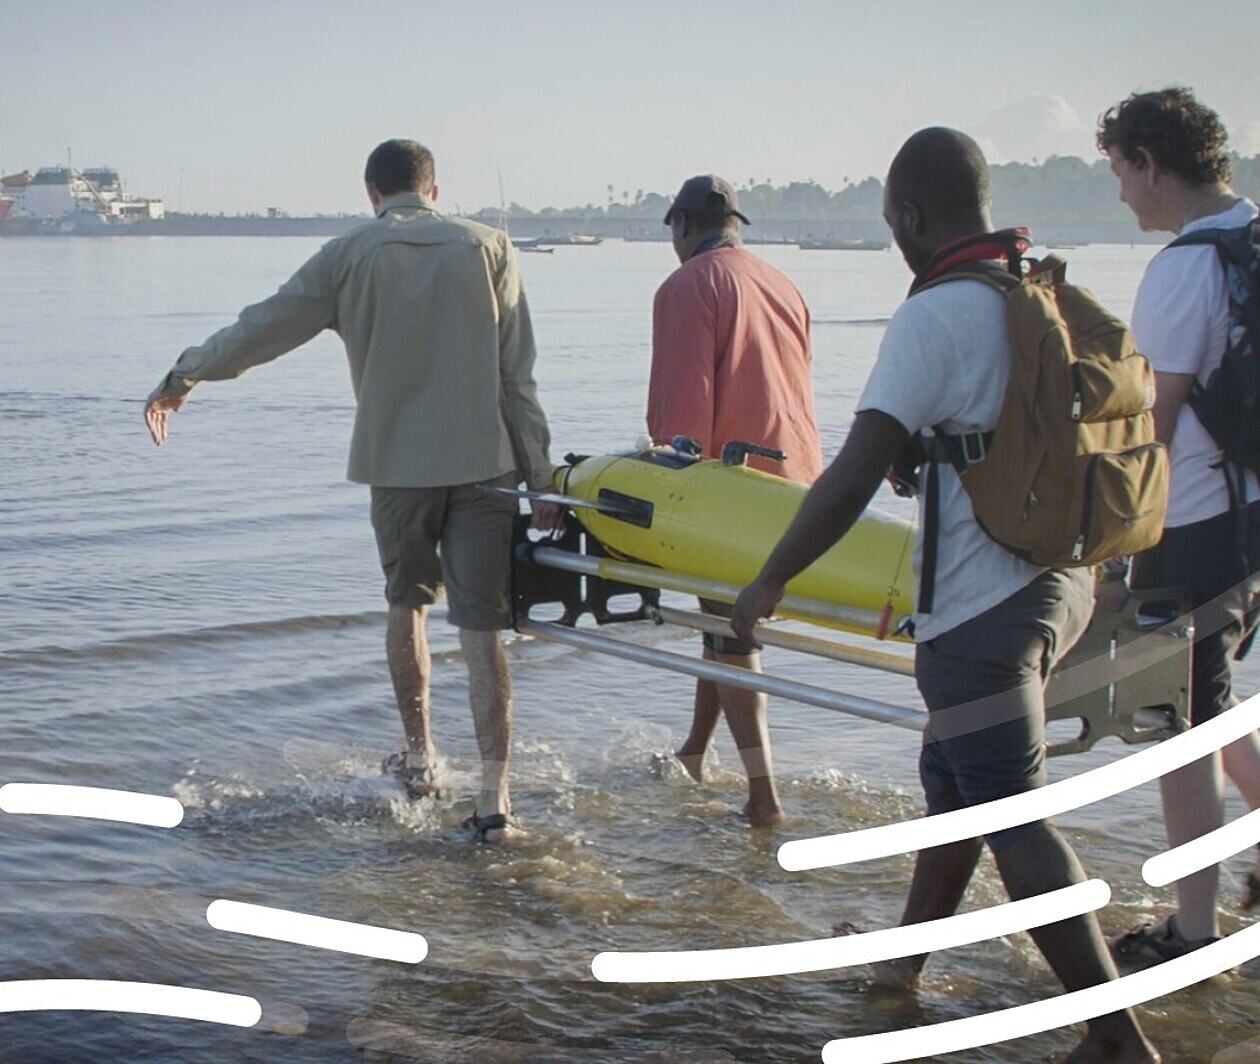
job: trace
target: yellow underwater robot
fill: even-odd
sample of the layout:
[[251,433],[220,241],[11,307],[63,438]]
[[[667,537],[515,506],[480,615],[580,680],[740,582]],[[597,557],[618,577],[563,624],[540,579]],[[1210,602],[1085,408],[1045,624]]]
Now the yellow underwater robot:
[[[569,457],[557,471],[553,493],[496,489],[505,494],[567,505],[574,517],[558,540],[529,541],[521,524],[512,579],[516,629],[527,635],[918,730],[927,715],[851,693],[824,689],[579,630],[576,618],[589,611],[600,625],[621,621],[651,620],[707,630],[724,622],[661,604],[659,590],[681,592],[730,603],[755,576],[799,510],[807,488],[746,466],[748,455],[782,459],[778,453],[749,443],[729,443],[720,460],[700,457],[692,440],[679,436],[670,447],[645,445],[627,454]],[[1122,610],[1098,609],[1089,630],[1054,675],[1047,690],[1048,720],[1078,721],[1076,735],[1050,745],[1050,754],[1084,751],[1105,734],[1138,743],[1165,738],[1187,727],[1191,625],[1167,622],[1185,611],[1175,590],[1134,591]],[[775,615],[882,639],[910,642],[916,580],[912,567],[914,536],[911,523],[868,508],[848,534],[788,584]],[[910,657],[762,627],[760,637],[768,644],[903,674],[913,674]],[[535,606],[558,605],[565,611],[560,621],[538,621],[529,613]],[[639,595],[640,608],[616,613],[608,603],[623,594]],[[1120,655],[1140,651],[1140,664],[1118,669]]]
[[[586,530],[615,558],[630,560],[683,576],[742,588],[753,580],[800,508],[807,490],[803,485],[747,467],[748,454],[776,455],[752,444],[729,444],[721,461],[687,453],[686,441],[676,441],[676,446],[646,448],[628,454],[579,458],[557,471],[556,487]],[[869,509],[847,535],[790,583],[780,615],[882,638],[897,636],[913,611],[915,579],[912,569],[913,528],[908,522]]]

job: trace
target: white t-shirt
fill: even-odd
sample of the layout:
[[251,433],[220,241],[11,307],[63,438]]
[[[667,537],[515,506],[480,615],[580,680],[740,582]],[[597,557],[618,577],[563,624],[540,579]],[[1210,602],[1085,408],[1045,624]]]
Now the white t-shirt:
[[[1202,385],[1222,361],[1228,335],[1228,299],[1223,272],[1215,246],[1207,245],[1164,249],[1151,260],[1137,293],[1131,324],[1138,348],[1158,373],[1194,374]],[[1178,527],[1208,519],[1229,510],[1229,493],[1222,470],[1213,467],[1222,455],[1187,403],[1179,412],[1170,448],[1171,474],[1169,505],[1164,527]],[[1246,198],[1226,212],[1194,220],[1184,227],[1183,234],[1203,229],[1241,227],[1257,215],[1257,206]],[[1246,500],[1260,499],[1260,489],[1254,474],[1246,475]]]
[[[874,366],[856,410],[879,410],[895,418],[912,434],[939,424],[951,434],[994,430],[1005,396],[1012,357],[1006,326],[1003,296],[982,282],[959,280],[920,292],[902,304],[889,322]],[[990,609],[1032,581],[1044,570],[1023,561],[991,539],[977,523],[970,499],[951,465],[939,464],[940,519],[933,613],[915,616],[916,639],[925,642]],[[926,466],[920,472],[920,528],[924,515]],[[921,570],[922,537],[915,553],[915,572]]]

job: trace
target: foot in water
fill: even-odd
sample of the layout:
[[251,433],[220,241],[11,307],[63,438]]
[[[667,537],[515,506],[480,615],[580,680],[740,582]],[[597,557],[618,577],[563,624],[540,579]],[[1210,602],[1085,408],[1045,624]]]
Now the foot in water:
[[1160,924],[1145,923],[1112,939],[1110,943],[1111,952],[1117,963],[1124,967],[1133,969],[1146,967],[1176,959],[1210,945],[1219,940],[1217,936],[1191,940],[1184,937],[1176,923],[1176,916],[1172,915]]
[[781,806],[776,803],[755,804],[751,798],[745,805],[739,815],[744,820],[752,827],[763,828],[779,826],[786,823],[787,818]]
[[516,841],[524,837],[524,833],[515,817],[501,813],[490,814],[482,816],[474,809],[473,814],[463,822],[463,827],[472,831],[473,841],[490,844],[498,844]]
[[680,768],[689,780],[700,783],[706,782],[701,764],[706,759],[702,756],[687,755],[686,759],[680,753],[667,750],[662,752],[655,752],[650,755],[649,769],[655,780],[680,780],[679,772]]
[[1258,856],[1256,866],[1248,873],[1240,903],[1243,911],[1250,911],[1260,905],[1260,856]]
[[704,783],[704,764],[707,751],[705,748],[693,749],[685,744],[676,751],[674,755],[683,766],[689,775],[698,783]]
[[910,957],[891,960],[870,964],[871,976],[869,985],[873,990],[891,993],[907,994],[912,993],[918,989],[921,977],[921,969]]
[[[872,990],[896,993],[911,993],[917,989],[920,981],[922,965],[916,958],[899,958],[870,964],[871,977],[868,984]],[[861,928],[849,921],[844,921],[832,926],[833,935],[837,937],[855,935],[863,933]]]
[[1260,871],[1253,871],[1249,873],[1240,904],[1244,911],[1250,911],[1260,905]]
[[1061,1064],[1161,1064],[1162,1058],[1151,1043],[1137,1031],[1122,1041],[1110,1039],[1091,1033],[1063,1060]]
[[443,795],[443,790],[438,780],[436,768],[421,755],[414,751],[403,751],[386,756],[382,764],[382,772],[398,779],[405,789],[409,798],[416,800],[429,797],[439,800]]

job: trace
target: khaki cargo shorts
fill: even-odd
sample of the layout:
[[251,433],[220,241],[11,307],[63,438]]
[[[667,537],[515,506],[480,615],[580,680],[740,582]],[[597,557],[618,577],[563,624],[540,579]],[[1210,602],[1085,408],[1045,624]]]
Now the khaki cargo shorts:
[[[482,493],[479,483],[451,486],[416,488],[371,487],[371,518],[386,583],[385,596],[390,605],[415,608],[433,604],[446,588],[449,624],[468,630],[498,630],[510,627],[510,557],[513,520],[519,509],[516,499]],[[519,480],[514,472],[483,482],[486,487],[515,487]]]

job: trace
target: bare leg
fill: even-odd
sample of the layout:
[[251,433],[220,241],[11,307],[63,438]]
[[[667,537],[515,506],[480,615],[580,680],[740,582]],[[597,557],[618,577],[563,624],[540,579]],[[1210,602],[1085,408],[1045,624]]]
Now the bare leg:
[[1223,748],[1222,753],[1224,771],[1235,785],[1251,808],[1260,808],[1260,735],[1253,732]]
[[[785,819],[774,780],[767,717],[767,699],[763,693],[717,684],[718,698],[745,769],[749,783],[749,799],[744,811],[753,825],[766,826],[782,823]],[[757,672],[761,672],[759,655],[723,654],[705,648],[705,659]]]
[[[981,839],[971,839],[922,851],[917,855],[912,882],[901,924],[906,925],[932,921],[953,915],[958,909],[977,864],[982,848]],[[887,989],[910,990],[915,986],[927,959],[926,954],[872,965],[875,985]]]
[[[994,856],[1010,898],[1019,900],[1084,881],[1086,876],[1070,846],[1052,825],[1043,824],[1024,829],[996,850]],[[1115,979],[1118,975],[1095,916],[1090,914],[1032,930],[1032,938],[1069,993]],[[1160,1059],[1142,1034],[1132,1013],[1126,1010],[1097,1018],[1089,1023],[1087,1036],[1067,1059],[1072,1064],[1094,1064],[1098,1062],[1122,1062],[1126,1064],[1149,1064]]]
[[386,642],[387,660],[409,751],[421,755],[428,766],[435,766],[437,755],[431,732],[430,713],[430,688],[431,660],[425,630],[428,607],[391,606],[388,613]]
[[[994,854],[1011,899],[1018,900],[1085,880],[1085,876],[1074,854],[1054,828],[1045,825],[1022,832]],[[919,852],[902,925],[908,925],[948,917],[958,909],[981,852],[981,840],[973,839]],[[1033,932],[1034,940],[1069,992],[1115,978],[1117,974],[1096,920],[1092,916],[1065,921]],[[1159,1060],[1129,1012],[1122,1012],[1093,1021],[1088,1036],[1068,1059],[1074,1064],[1111,1061],[1138,1064],[1149,1064]],[[913,989],[926,960],[925,955],[874,965],[876,986],[893,989]]]
[[[1260,735],[1253,732],[1222,749],[1223,769],[1243,796],[1250,808],[1255,809],[1260,808]],[[1254,875],[1260,879],[1260,855],[1258,855]],[[1260,900],[1248,898],[1253,904]]]
[[[1221,826],[1224,819],[1224,797],[1220,758],[1214,754],[1166,775],[1160,781],[1167,837],[1171,847],[1187,843]],[[1192,941],[1219,935],[1217,900],[1219,865],[1212,866],[1176,882],[1178,901],[1176,928],[1184,938]]]
[[[510,673],[497,631],[479,631],[460,629],[459,636],[469,675],[469,695],[481,760],[482,782],[476,808],[479,816],[511,813],[508,772],[511,738],[511,686]],[[491,830],[485,835],[488,842],[500,841],[513,833],[509,830]]]
[[711,681],[697,680],[694,701],[693,718],[689,735],[677,751],[676,756],[696,782],[703,782],[703,762],[721,714],[717,685]]

